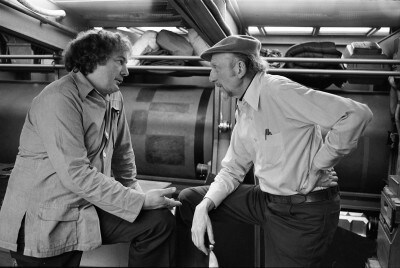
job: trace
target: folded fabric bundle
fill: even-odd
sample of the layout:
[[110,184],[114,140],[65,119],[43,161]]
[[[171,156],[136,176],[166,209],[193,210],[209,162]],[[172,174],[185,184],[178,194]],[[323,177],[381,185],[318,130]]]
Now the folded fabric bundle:
[[[297,44],[289,48],[284,57],[321,58],[341,58],[342,53],[336,49],[335,43],[331,42],[307,42],[305,43]],[[339,87],[346,81],[344,78],[329,74],[314,74],[286,74],[285,76],[297,82],[310,87],[320,89],[326,88],[332,84],[334,84]],[[282,68],[303,69],[334,69],[343,70],[344,68],[340,63],[329,63],[317,62],[313,63],[301,62],[289,62],[284,64]]]
[[166,30],[162,30],[157,34],[157,38],[156,40],[158,45],[163,49],[170,51],[172,55],[183,56],[192,56],[193,54],[193,48],[192,46],[186,38],[176,33]]
[[[160,48],[156,41],[157,36],[157,32],[155,31],[149,30],[145,32],[144,32],[140,38],[133,44],[132,49],[132,55],[145,55],[159,50]],[[129,64],[136,65],[138,65],[140,61],[136,59],[131,59],[130,61],[129,59]]]
[[[176,33],[166,30],[162,30],[156,34],[156,43],[159,48],[158,50],[152,50],[143,54],[146,55],[154,55],[163,56],[167,55],[184,56],[193,56],[193,47],[186,38]],[[187,60],[173,59],[161,59],[159,60],[141,60],[140,63],[142,65],[172,65],[179,66],[186,65]]]
[[[188,28],[188,40],[189,42],[192,46],[194,50],[194,55],[199,56],[206,50],[211,47],[200,37],[200,36],[194,29],[190,28],[189,30]],[[211,66],[209,62],[205,61],[200,61],[199,64],[205,66]]]

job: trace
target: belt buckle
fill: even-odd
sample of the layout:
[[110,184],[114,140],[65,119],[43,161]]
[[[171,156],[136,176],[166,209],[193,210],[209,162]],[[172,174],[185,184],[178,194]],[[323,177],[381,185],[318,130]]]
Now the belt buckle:
[[306,202],[307,198],[306,195],[303,195],[298,194],[291,196],[291,203],[294,204],[301,204],[305,202]]

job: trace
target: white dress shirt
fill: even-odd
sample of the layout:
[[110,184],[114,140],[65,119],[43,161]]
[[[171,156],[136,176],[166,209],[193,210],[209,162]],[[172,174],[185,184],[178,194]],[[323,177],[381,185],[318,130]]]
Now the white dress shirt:
[[[236,123],[233,130],[229,148],[221,164],[222,168],[211,185],[206,197],[211,199],[217,207],[226,196],[236,189],[254,163],[254,174],[258,178],[261,189],[266,192],[279,195],[305,194],[314,189],[315,182],[310,179],[308,175],[312,163],[318,168],[324,170],[331,168],[337,164],[342,157],[348,154],[357,147],[357,143],[365,128],[372,118],[372,113],[367,105],[342,97],[324,92],[311,89],[294,82],[284,77],[260,72],[256,75],[246,91],[242,101],[238,101],[238,107],[236,113]],[[321,129],[326,129],[327,133],[324,140]]]

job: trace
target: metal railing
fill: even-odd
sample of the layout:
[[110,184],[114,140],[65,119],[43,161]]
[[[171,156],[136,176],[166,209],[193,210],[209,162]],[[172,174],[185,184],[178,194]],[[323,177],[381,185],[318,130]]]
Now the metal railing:
[[[352,76],[400,76],[400,71],[373,70],[362,67],[359,69],[346,69],[342,70],[334,69],[315,69],[285,68],[270,68],[267,73],[276,74],[324,74]],[[64,64],[56,64],[56,61],[61,59],[61,56],[55,55],[0,55],[0,59],[54,59],[53,64],[29,64],[7,63],[0,64],[0,70],[16,71],[51,72],[55,70],[59,70],[64,68]],[[264,59],[270,62],[297,62],[320,63],[358,64],[371,64],[392,65],[396,64],[400,65],[400,60],[384,59],[366,59],[344,58],[306,58],[284,57],[264,57]],[[205,66],[177,65],[127,65],[130,71],[140,70],[138,71],[168,71],[173,72],[177,71],[184,72],[194,72],[208,75],[212,67]],[[174,60],[197,61],[203,61],[199,56],[154,56],[144,55],[136,56],[131,57],[139,60]]]

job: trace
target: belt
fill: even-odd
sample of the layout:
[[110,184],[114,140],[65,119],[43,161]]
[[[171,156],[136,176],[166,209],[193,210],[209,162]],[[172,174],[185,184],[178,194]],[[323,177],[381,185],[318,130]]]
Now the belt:
[[339,192],[338,186],[334,186],[336,187],[332,187],[322,190],[315,191],[310,193],[306,195],[298,194],[286,196],[269,194],[270,193],[266,193],[267,199],[270,202],[284,204],[297,204],[317,202],[325,201],[334,199],[338,194]]

